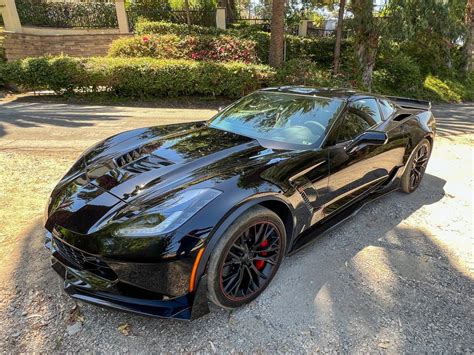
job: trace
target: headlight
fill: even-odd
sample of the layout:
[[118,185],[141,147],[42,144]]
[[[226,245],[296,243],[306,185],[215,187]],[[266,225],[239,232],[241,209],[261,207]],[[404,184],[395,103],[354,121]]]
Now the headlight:
[[180,193],[169,199],[159,206],[146,211],[145,213],[124,224],[112,233],[116,236],[138,237],[151,236],[167,233],[176,229],[184,223],[211,201],[221,194],[221,191],[210,189],[197,189],[190,190]]

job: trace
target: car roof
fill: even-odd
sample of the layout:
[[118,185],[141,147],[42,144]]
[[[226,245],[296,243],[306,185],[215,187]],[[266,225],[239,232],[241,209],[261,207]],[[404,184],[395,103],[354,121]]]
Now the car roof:
[[259,91],[270,92],[278,92],[290,94],[313,96],[332,98],[342,99],[346,101],[353,101],[358,99],[370,97],[373,98],[383,97],[375,94],[344,88],[320,88],[305,86],[281,86],[279,87],[271,87],[259,90]]

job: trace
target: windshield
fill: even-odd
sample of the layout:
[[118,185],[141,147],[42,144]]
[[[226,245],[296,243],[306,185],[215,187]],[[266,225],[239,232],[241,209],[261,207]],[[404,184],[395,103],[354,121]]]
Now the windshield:
[[322,142],[323,138],[343,107],[343,100],[310,96],[271,92],[260,91],[244,97],[226,109],[216,115],[210,122],[211,127],[235,133],[257,139],[264,139],[288,144],[307,146]]

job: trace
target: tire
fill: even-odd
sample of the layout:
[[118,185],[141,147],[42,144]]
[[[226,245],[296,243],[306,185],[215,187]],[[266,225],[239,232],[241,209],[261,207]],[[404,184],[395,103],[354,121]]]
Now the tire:
[[424,175],[431,153],[431,145],[429,141],[425,138],[419,143],[411,157],[407,163],[404,173],[401,178],[401,183],[400,190],[406,193],[411,193],[416,190],[419,186]]
[[252,301],[262,293],[274,277],[282,261],[286,246],[286,236],[285,227],[278,215],[266,208],[259,206],[254,206],[234,221],[224,233],[215,248],[210,258],[207,275],[208,291],[208,298],[218,306],[229,309],[236,308]]

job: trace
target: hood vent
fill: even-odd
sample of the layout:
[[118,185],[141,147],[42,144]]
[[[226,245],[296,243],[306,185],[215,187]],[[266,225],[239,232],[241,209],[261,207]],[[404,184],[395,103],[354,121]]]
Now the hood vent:
[[[147,155],[136,160],[132,160],[132,161],[121,166],[120,169],[128,172],[137,174],[142,173],[156,169],[166,166],[172,165],[173,163],[167,160],[154,155]],[[123,156],[119,158],[120,160]]]
[[122,155],[115,159],[116,165],[120,168],[137,160],[140,159],[144,152],[143,151],[142,147],[139,147],[135,149]]

